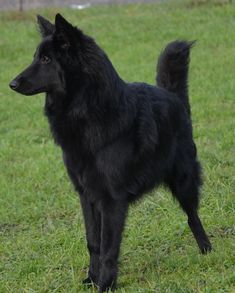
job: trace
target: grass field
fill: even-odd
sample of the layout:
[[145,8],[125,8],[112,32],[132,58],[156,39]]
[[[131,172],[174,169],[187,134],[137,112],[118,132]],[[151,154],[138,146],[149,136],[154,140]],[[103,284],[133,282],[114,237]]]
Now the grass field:
[[[116,292],[133,293],[167,292],[171,293],[212,292],[235,292],[235,149],[234,145],[235,125],[235,4],[216,5],[212,0],[209,4],[190,5],[191,1],[174,1],[167,4],[140,4],[121,6],[105,6],[93,7],[83,11],[74,11],[66,9],[59,9],[62,14],[89,34],[95,37],[97,41],[106,51],[122,77],[130,81],[145,81],[154,84],[156,57],[168,41],[178,38],[198,41],[192,52],[190,75],[190,89],[195,137],[204,172],[204,183],[200,214],[215,250],[207,256],[201,256],[191,233],[187,225],[186,218],[168,192],[160,188],[131,207],[124,235],[120,263],[119,288]],[[93,289],[85,289],[80,282],[86,275],[88,256],[86,248],[83,222],[79,202],[71,184],[68,179],[62,162],[60,149],[54,146],[43,111],[44,96],[24,97],[9,90],[7,83],[30,62],[39,39],[35,23],[35,16],[37,11],[21,13],[0,13],[0,200],[0,292],[41,292],[97,292]],[[39,11],[39,12],[52,20],[58,9]]]

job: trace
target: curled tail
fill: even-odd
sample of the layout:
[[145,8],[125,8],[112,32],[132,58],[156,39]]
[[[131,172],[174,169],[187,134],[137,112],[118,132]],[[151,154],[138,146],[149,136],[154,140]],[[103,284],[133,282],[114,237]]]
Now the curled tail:
[[190,107],[188,93],[188,71],[190,55],[190,50],[195,42],[178,41],[178,40],[168,44],[165,49],[161,54],[158,61],[157,68],[157,74],[156,81],[158,86],[176,94],[182,101],[186,108],[190,116]]

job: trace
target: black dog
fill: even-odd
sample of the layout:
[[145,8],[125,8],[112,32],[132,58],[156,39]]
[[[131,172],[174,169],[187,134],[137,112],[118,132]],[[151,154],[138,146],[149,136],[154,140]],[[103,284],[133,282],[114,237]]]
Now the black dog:
[[188,217],[188,223],[202,253],[212,250],[211,245],[198,216],[199,189],[201,184],[199,164],[193,139],[187,85],[189,55],[192,44],[184,41],[176,41],[168,45],[160,57],[157,70],[157,87],[142,83],[126,83],[121,79],[106,55],[94,40],[66,21],[61,15],[56,14],[55,25],[38,15],[38,22],[43,39],[36,51],[33,63],[10,83],[11,88],[24,95],[46,92],[45,112],[56,143],[62,147],[64,161],[71,179],[79,194],[84,216],[90,261],[88,277],[84,282],[97,284],[101,293],[115,286],[118,269],[117,265],[122,233],[128,209],[128,204],[161,183],[166,184],[177,199]]

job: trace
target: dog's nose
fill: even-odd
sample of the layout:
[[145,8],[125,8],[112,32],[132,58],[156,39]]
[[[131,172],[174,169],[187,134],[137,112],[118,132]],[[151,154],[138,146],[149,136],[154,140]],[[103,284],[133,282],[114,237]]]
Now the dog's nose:
[[16,80],[12,80],[9,85],[11,89],[16,90],[18,87],[19,86],[19,82]]

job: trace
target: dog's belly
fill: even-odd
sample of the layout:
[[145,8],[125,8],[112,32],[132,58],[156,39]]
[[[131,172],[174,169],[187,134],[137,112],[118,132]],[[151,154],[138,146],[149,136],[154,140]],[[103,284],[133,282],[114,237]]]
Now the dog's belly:
[[173,147],[174,143],[169,147],[167,152],[162,153],[158,147],[156,151],[150,154],[140,155],[136,149],[132,140],[128,137],[123,137],[103,148],[98,153],[91,155],[80,155],[77,153],[64,153],[64,161],[72,181],[79,192],[83,192],[92,202],[101,200],[108,197],[117,200],[130,200],[132,201],[139,198],[144,193],[150,190],[161,183],[164,179],[168,169],[169,169],[174,155]]
[[137,199],[142,195],[157,186],[164,181],[166,174],[172,163],[173,152],[173,148],[170,149],[167,155],[158,154],[158,148],[154,154],[154,152],[150,154],[142,156],[137,153],[132,146],[122,145],[118,144],[118,150],[114,147],[108,147],[110,148],[105,150],[97,157],[96,164],[97,171],[105,187],[111,197],[115,199],[127,199],[132,201]]

